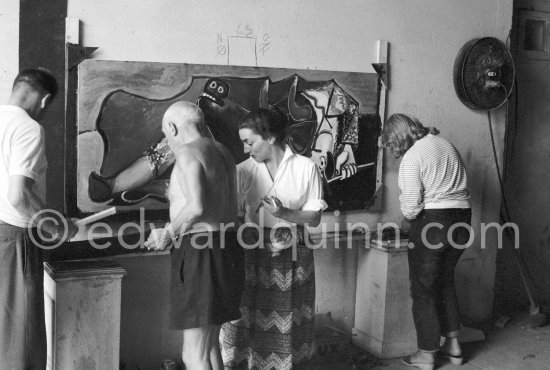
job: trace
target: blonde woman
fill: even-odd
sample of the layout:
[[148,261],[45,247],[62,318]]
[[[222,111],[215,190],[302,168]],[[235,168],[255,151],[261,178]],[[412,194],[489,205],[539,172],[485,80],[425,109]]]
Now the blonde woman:
[[[457,338],[460,325],[457,299],[455,294],[454,273],[455,267],[462,253],[470,240],[471,210],[467,174],[459,152],[451,143],[439,136],[436,129],[424,127],[421,122],[414,118],[403,114],[394,114],[385,123],[382,134],[382,144],[393,152],[397,158],[401,157],[398,180],[401,191],[400,203],[405,225],[409,225],[409,239],[413,246],[408,253],[414,321],[417,333],[418,351],[402,360],[405,364],[425,370],[433,370],[436,355],[446,358],[454,364],[462,364],[462,352]],[[445,337],[444,345],[440,348],[440,335]]]

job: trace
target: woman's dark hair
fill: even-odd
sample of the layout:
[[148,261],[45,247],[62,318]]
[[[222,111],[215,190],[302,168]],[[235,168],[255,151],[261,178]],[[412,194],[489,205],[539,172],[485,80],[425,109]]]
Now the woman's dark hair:
[[35,69],[27,69],[21,70],[15,79],[13,85],[14,89],[18,84],[24,83],[28,85],[37,91],[43,94],[50,94],[52,99],[55,97],[58,91],[58,85],[56,80],[52,73],[45,69],[40,67]]
[[418,119],[402,114],[393,114],[388,119],[384,125],[381,136],[381,142],[383,146],[388,148],[395,154],[396,158],[400,157],[409,149],[413,146],[415,142],[429,134],[438,134],[439,132],[436,128],[430,127],[425,127]]
[[288,118],[286,113],[282,109],[276,108],[267,109],[262,108],[249,112],[242,120],[237,128],[241,129],[248,128],[260,136],[265,140],[271,137],[274,137],[277,143],[283,145],[286,139],[288,123]]

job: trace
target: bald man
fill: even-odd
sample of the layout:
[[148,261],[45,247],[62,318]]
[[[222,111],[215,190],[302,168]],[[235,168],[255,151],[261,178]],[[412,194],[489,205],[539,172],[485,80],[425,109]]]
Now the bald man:
[[[170,203],[170,225],[162,229],[153,230],[144,246],[150,249],[164,249],[173,244],[171,255],[172,260],[170,318],[172,328],[183,330],[183,345],[182,358],[187,368],[199,370],[223,369],[219,343],[219,331],[222,323],[240,318],[239,305],[244,282],[244,254],[236,241],[235,224],[237,220],[236,167],[230,151],[221,144],[211,139],[204,121],[203,113],[197,105],[182,101],[170,106],[163,116],[162,129],[176,159],[175,166],[171,176],[168,196]],[[177,236],[176,242],[171,238],[171,234]],[[227,230],[232,225],[234,230]]]

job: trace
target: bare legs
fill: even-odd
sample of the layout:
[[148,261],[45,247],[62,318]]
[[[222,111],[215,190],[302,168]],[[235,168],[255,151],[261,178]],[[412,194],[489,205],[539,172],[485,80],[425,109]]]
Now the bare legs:
[[224,368],[221,353],[220,347],[219,336],[221,326],[212,326],[215,328],[215,332],[213,332],[210,353],[210,359],[212,366],[212,370],[223,370]]
[[435,366],[435,351],[426,351],[419,349],[417,352],[407,357],[402,360],[406,365],[418,368],[422,370],[433,370]]
[[[437,356],[448,360],[455,365],[461,365],[463,360],[461,348],[458,339],[458,331],[454,331],[446,333],[446,334],[444,343],[439,350]],[[419,368],[423,370],[432,370],[435,365],[435,361],[436,351],[427,351],[419,349],[416,353],[403,360],[405,364]]]
[[219,336],[220,326],[211,325],[207,327],[193,328],[183,330],[183,344],[182,359],[187,369],[206,370],[223,370],[223,366],[219,343]]
[[444,344],[440,348],[438,356],[439,356],[448,360],[455,365],[461,365],[463,361],[462,351],[458,340],[458,336],[459,332],[457,331],[453,331],[445,334],[445,340]]
[[461,348],[458,339],[458,331],[454,331],[446,334],[445,341],[440,350],[442,353],[451,355],[457,357],[461,356],[462,354]]

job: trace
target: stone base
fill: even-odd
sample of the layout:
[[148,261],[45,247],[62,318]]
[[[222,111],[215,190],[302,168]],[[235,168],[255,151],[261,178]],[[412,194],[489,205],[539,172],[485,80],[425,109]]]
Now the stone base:
[[358,259],[358,275],[356,297],[355,320],[353,331],[352,342],[361,348],[380,358],[389,358],[402,356],[415,351],[417,347],[416,334],[412,317],[412,300],[410,296],[410,291],[406,242],[403,242],[404,246],[398,248],[381,246],[371,243],[371,249],[360,249]]
[[47,341],[48,347],[47,370],[72,370],[76,369],[99,370],[109,369],[115,370],[119,368],[121,280],[126,271],[112,261],[102,260],[98,261],[72,261],[45,263],[44,286]]
[[417,350],[416,346],[416,342],[407,339],[401,340],[397,340],[393,339],[384,341],[373,337],[356,328],[352,328],[352,343],[358,347],[382,359],[385,359],[399,357],[411,354]]

